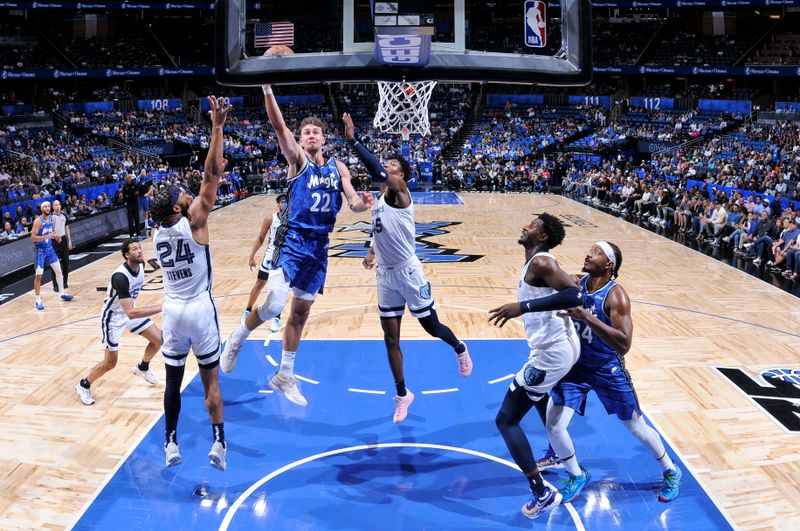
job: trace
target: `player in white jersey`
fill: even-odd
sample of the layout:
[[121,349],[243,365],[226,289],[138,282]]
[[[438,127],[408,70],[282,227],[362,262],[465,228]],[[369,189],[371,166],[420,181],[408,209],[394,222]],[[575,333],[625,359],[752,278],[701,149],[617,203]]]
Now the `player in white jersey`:
[[135,305],[144,282],[144,258],[140,243],[134,239],[127,239],[122,244],[121,251],[125,262],[116,269],[110,279],[100,318],[102,344],[105,350],[104,360],[92,367],[87,376],[76,385],[76,393],[83,404],[88,405],[95,404],[90,389],[91,385],[116,366],[118,358],[119,340],[124,330],[140,335],[149,341],[141,362],[131,370],[134,374],[143,378],[152,385],[157,384],[157,379],[150,369],[149,364],[161,346],[161,331],[149,317],[161,311],[161,305],[153,305],[138,309]]
[[555,507],[561,502],[562,496],[556,489],[544,484],[529,442],[520,425],[522,419],[535,405],[544,424],[549,392],[577,361],[580,353],[579,339],[570,317],[558,316],[557,310],[573,307],[581,302],[581,293],[573,278],[559,267],[553,255],[547,252],[562,243],[565,233],[563,225],[555,216],[543,213],[522,229],[522,234],[518,242],[524,247],[526,263],[520,276],[517,303],[512,303],[490,310],[490,321],[501,327],[510,319],[521,315],[530,350],[530,357],[512,380],[495,421],[514,460],[528,480],[532,494],[530,500],[521,508],[524,515],[532,519]]
[[411,314],[431,336],[440,338],[454,349],[460,373],[465,378],[472,373],[472,362],[465,344],[457,339],[450,328],[439,321],[430,286],[420,261],[416,255],[416,233],[414,217],[414,204],[406,182],[411,175],[410,164],[400,155],[387,156],[382,169],[376,158],[363,146],[355,141],[355,133],[352,118],[344,114],[345,137],[352,145],[357,143],[356,152],[375,180],[383,180],[380,197],[371,212],[372,222],[373,244],[362,264],[368,269],[372,269],[377,261],[378,309],[390,366],[396,387],[394,423],[401,423],[407,416],[408,408],[414,399],[414,394],[404,386],[403,356],[400,346],[400,330],[402,316],[407,305]]
[[218,317],[212,293],[212,270],[207,219],[217,199],[217,190],[227,162],[223,157],[223,126],[231,107],[211,95],[208,99],[211,109],[212,135],[198,197],[194,199],[187,191],[176,185],[162,189],[155,198],[151,210],[152,219],[159,226],[153,238],[156,253],[163,272],[163,283],[166,294],[163,306],[163,340],[162,351],[165,363],[166,379],[164,400],[166,431],[165,453],[167,466],[177,465],[182,461],[176,436],[181,403],[180,390],[186,361],[190,348],[196,356],[205,393],[205,402],[212,424],[213,445],[208,455],[211,465],[221,471],[226,469],[226,446],[223,421],[223,406],[218,377],[220,346]]
[[[258,271],[257,279],[250,293],[247,305],[242,317],[243,324],[261,292],[267,282],[272,268],[272,260],[275,250],[275,240],[277,232],[281,225],[281,220],[280,216],[286,205],[287,199],[286,194],[279,194],[276,198],[278,210],[264,218],[258,235],[253,245],[249,259],[250,270],[256,267],[255,256],[258,250],[267,238],[268,244]],[[280,314],[272,318],[271,332],[276,332],[280,330]]]

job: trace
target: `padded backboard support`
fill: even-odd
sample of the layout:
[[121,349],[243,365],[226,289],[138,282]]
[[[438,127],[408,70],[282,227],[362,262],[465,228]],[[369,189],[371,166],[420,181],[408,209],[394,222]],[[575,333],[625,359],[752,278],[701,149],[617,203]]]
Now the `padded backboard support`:
[[487,52],[471,50],[437,50],[435,46],[425,67],[385,66],[376,61],[371,50],[309,53],[280,57],[247,56],[245,51],[246,21],[246,0],[227,0],[216,2],[216,77],[220,84],[232,86],[256,86],[268,83],[277,85],[320,82],[399,81],[435,80],[465,82],[494,82],[570,86],[586,84],[591,81],[591,0],[561,0],[562,41],[560,50],[553,56]]

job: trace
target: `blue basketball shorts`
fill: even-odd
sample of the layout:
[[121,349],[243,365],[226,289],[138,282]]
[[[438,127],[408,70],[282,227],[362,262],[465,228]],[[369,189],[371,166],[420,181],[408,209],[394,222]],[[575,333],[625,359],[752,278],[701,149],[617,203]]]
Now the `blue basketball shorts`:
[[51,264],[59,261],[54,249],[50,246],[42,248],[36,247],[35,250],[35,262],[36,274],[39,275],[43,273],[45,267]]
[[579,362],[570,371],[552,390],[550,394],[554,404],[571,408],[579,414],[584,415],[587,398],[590,391],[594,390],[608,414],[616,414],[620,420],[631,420],[633,412],[641,413],[637,397],[628,372],[619,366],[594,370],[582,367]]
[[140,197],[138,202],[139,204],[139,209],[142,211],[149,212],[150,209],[152,204],[152,198],[149,196],[142,196],[144,197]]
[[312,296],[322,292],[326,277],[329,239],[326,234],[322,237],[301,232],[294,229],[289,229],[280,247],[280,255],[277,262],[273,262],[273,268],[280,268],[288,279],[290,287],[298,289]]

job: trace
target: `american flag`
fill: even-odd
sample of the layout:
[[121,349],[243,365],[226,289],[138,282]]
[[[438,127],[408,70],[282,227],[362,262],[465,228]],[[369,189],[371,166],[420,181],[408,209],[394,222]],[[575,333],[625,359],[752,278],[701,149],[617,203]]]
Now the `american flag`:
[[271,46],[279,45],[294,46],[294,26],[292,22],[286,21],[281,22],[263,23],[255,24],[254,32],[255,40],[255,48],[267,48]]

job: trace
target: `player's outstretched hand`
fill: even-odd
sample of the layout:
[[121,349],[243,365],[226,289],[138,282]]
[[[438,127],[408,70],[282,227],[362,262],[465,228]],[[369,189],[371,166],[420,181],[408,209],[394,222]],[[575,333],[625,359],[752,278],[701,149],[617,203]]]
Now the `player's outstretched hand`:
[[363,203],[368,210],[372,209],[374,205],[374,199],[373,195],[369,192],[359,192],[359,195]]
[[233,107],[229,104],[225,103],[225,98],[217,98],[213,95],[207,97],[210,107],[209,115],[211,116],[212,126],[216,127],[224,125],[228,114]]
[[560,317],[569,317],[585,321],[588,314],[585,308],[578,306],[580,307],[574,307],[558,313],[557,315]]
[[521,315],[522,313],[521,308],[519,303],[511,303],[489,310],[490,317],[489,318],[490,323],[501,328],[510,320]]
[[349,141],[355,138],[354,127],[354,123],[349,113],[344,113],[342,118],[344,125],[344,130],[345,140]]

